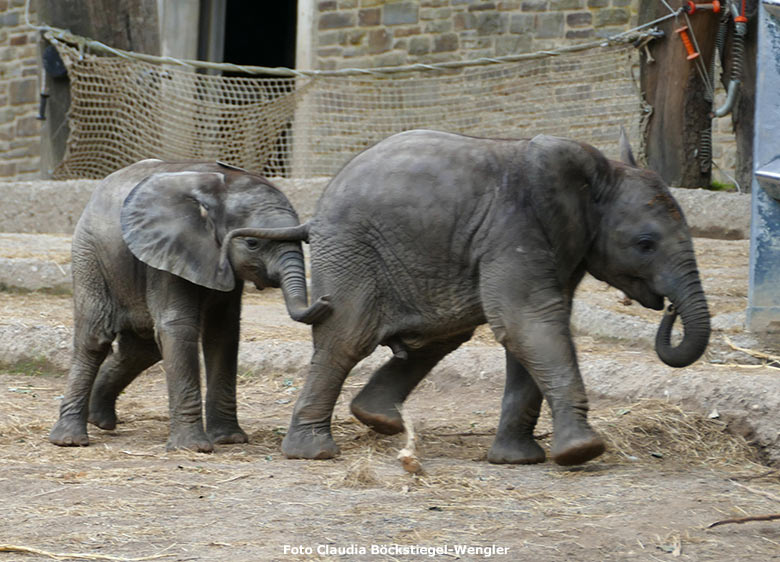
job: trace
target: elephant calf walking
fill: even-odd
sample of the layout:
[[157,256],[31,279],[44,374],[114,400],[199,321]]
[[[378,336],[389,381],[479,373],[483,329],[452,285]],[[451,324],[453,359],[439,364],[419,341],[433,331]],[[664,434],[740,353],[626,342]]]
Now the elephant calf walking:
[[[330,308],[325,298],[308,307],[301,241],[306,239],[306,228],[298,225],[298,217],[284,195],[263,177],[218,163],[168,163],[157,160],[145,160],[109,175],[95,190],[76,227],[73,238],[72,267],[74,282],[74,354],[59,417],[49,436],[52,443],[63,446],[88,446],[87,420],[104,429],[113,429],[117,422],[114,403],[121,392],[142,371],[162,359],[169,390],[170,414],[169,449],[184,448],[205,452],[212,451],[214,443],[240,443],[248,440],[236,416],[236,373],[241,301],[244,279],[260,288],[281,286],[291,318],[310,324],[328,315]],[[205,431],[203,426],[199,366],[199,342],[204,354],[207,386]]]
[[[403,430],[398,406],[441,359],[469,339],[476,326],[487,322],[506,351],[506,383],[497,435],[487,458],[494,463],[535,463],[545,460],[545,452],[532,438],[543,398],[549,402],[554,424],[553,460],[562,465],[580,464],[603,453],[604,443],[587,422],[588,403],[569,329],[573,293],[586,271],[618,288],[648,308],[662,310],[666,296],[675,307],[658,328],[657,351],[662,360],[676,367],[690,364],[703,354],[709,338],[709,313],[697,270],[690,234],[680,208],[658,175],[637,168],[625,142],[625,163],[609,161],[593,146],[543,135],[527,140],[483,139],[418,129],[392,136],[356,156],[333,178],[320,200],[310,227],[312,296],[331,295],[334,313],[313,328],[314,352],[307,381],[297,401],[282,451],[290,458],[330,458],[340,451],[329,431],[332,413],[344,379],[354,365],[381,344],[390,346],[396,354],[376,371],[350,405],[355,417],[384,434]],[[684,324],[685,336],[678,347],[670,347],[669,332],[678,312]]]

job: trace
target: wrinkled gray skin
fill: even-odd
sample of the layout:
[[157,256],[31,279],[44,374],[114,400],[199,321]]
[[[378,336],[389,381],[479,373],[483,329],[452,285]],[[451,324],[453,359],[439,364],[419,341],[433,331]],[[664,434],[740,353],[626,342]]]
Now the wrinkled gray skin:
[[[308,378],[296,404],[282,452],[290,458],[331,458],[339,452],[330,432],[331,414],[345,377],[354,365],[381,344],[391,346],[395,355],[376,371],[350,405],[354,416],[381,433],[392,434],[404,430],[398,407],[438,361],[470,338],[476,326],[487,322],[506,351],[506,385],[498,431],[487,460],[496,463],[539,463],[546,454],[532,438],[543,398],[549,402],[554,420],[553,460],[562,465],[580,464],[603,453],[604,443],[587,422],[588,403],[570,331],[573,292],[586,271],[616,287],[648,308],[662,310],[665,296],[675,307],[662,322],[657,342],[658,356],[673,366],[686,366],[702,355],[709,338],[709,314],[697,271],[690,233],[679,207],[658,175],[636,168],[626,142],[624,152],[629,164],[610,161],[590,145],[544,135],[528,140],[481,139],[420,130],[394,135],[358,155],[336,175],[321,198],[310,227],[312,296],[331,295],[334,314],[313,328],[314,352]],[[684,322],[684,340],[676,347],[670,347],[669,332],[677,312]]]
[[[214,443],[242,443],[248,440],[236,416],[236,375],[241,297],[245,279],[260,288],[281,286],[291,317],[310,324],[327,315],[330,309],[324,298],[308,308],[301,241],[307,236],[286,197],[263,177],[217,163],[170,163],[147,159],[109,175],[96,189],[78,223],[73,237],[72,266],[74,281],[74,354],[59,419],[51,431],[50,441],[61,446],[88,446],[87,420],[103,429],[113,429],[117,422],[115,407],[117,396],[142,371],[162,359],[168,385],[170,412],[169,449],[184,448],[204,452],[212,451]],[[206,432],[203,425],[199,367],[199,341],[202,346],[206,370]]]

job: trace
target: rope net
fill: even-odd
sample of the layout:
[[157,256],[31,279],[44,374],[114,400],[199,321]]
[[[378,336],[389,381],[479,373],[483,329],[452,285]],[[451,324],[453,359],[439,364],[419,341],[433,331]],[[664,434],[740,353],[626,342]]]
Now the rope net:
[[634,76],[639,62],[633,46],[621,44],[533,59],[448,70],[419,70],[387,75],[362,74],[265,78],[203,74],[189,69],[81,51],[60,41],[54,41],[68,69],[71,84],[70,131],[65,158],[54,171],[57,179],[100,178],[140,159],[153,157],[165,160],[215,159],[271,176],[304,177],[333,175],[354,154],[394,133],[415,128],[430,128],[478,136],[524,138],[542,133],[573,138],[593,145],[616,158],[620,126],[624,126],[636,146],[642,112]]

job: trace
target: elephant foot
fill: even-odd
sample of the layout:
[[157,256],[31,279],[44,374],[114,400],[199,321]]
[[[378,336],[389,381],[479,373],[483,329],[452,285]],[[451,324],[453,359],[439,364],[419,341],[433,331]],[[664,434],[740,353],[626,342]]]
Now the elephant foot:
[[377,432],[387,435],[393,435],[404,431],[403,421],[400,413],[395,405],[389,405],[376,400],[371,402],[370,397],[361,393],[352,401],[350,408],[353,415],[361,422]]
[[290,428],[282,442],[282,451],[286,458],[293,459],[329,459],[334,457],[340,453],[340,449],[333,439],[328,429],[317,429],[310,426],[306,426],[296,429]]
[[216,424],[212,423],[208,425],[208,436],[214,444],[235,444],[248,443],[249,440],[247,435],[236,423],[224,424]]
[[551,452],[553,460],[558,464],[562,466],[570,466],[584,463],[597,457],[603,453],[606,448],[602,439],[592,430],[588,429],[577,434],[567,435],[562,438],[555,437]]
[[181,449],[185,449],[197,452],[210,453],[214,450],[213,444],[199,424],[197,425],[191,425],[176,427],[172,428],[166,447],[168,451]]
[[91,408],[88,418],[88,422],[104,430],[114,430],[118,422],[118,419],[116,414],[114,408],[107,408],[103,409]]
[[49,438],[50,442],[58,446],[68,447],[85,446],[89,446],[89,440],[85,423],[79,419],[61,417],[55,424],[50,433]]
[[546,458],[545,450],[532,438],[523,439],[510,442],[496,438],[488,454],[487,460],[491,463],[496,464],[536,464],[544,462]]

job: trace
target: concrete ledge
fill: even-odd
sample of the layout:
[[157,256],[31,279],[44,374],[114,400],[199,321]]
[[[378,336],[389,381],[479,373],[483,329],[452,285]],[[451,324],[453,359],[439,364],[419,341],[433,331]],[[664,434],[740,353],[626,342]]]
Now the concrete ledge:
[[672,193],[682,208],[694,236],[698,237],[722,239],[748,239],[750,235],[751,205],[751,198],[749,194],[710,191],[702,189],[671,188]]
[[0,289],[22,290],[35,291],[42,290],[67,293],[72,292],[72,276],[70,263],[61,265],[51,261],[43,261],[35,259],[16,259],[0,258]]
[[70,292],[72,287],[71,266],[71,237],[67,235],[0,233],[0,288],[19,290],[45,290],[57,292]]
[[[41,233],[71,234],[80,215],[98,181],[94,180],[42,181],[33,181],[0,183],[0,198],[5,202],[0,211],[0,232]],[[673,193],[683,209],[694,236],[725,239],[749,239],[750,215],[750,196],[746,194],[716,192],[699,189],[672,188]],[[322,177],[306,179],[271,178],[272,182],[284,192],[298,212],[302,220],[308,220],[314,213],[317,200],[330,179]]]
[[0,199],[4,202],[0,209],[0,232],[33,233],[48,233],[71,234],[94,188],[100,182],[96,180],[79,180],[57,181],[42,180],[38,181],[10,182],[0,183]]
[[[4,203],[0,208],[0,232],[12,233],[35,233],[72,234],[76,224],[93,191],[99,180],[71,180],[63,181],[42,180],[18,182],[0,182],[0,198]],[[295,179],[283,178],[272,178],[271,181],[284,192],[298,212],[302,220],[307,220],[313,215],[317,200],[330,178]]]

